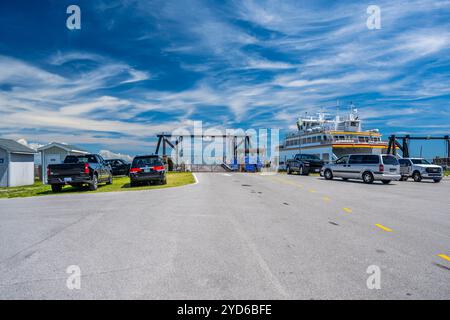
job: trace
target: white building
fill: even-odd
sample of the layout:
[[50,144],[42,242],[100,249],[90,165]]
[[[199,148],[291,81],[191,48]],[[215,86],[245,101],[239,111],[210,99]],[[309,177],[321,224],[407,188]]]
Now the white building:
[[47,182],[47,166],[50,164],[59,164],[63,162],[66,156],[71,155],[81,155],[88,154],[89,152],[75,146],[63,143],[51,142],[50,144],[37,148],[41,155],[41,160],[42,180],[45,185]]
[[34,184],[34,157],[35,151],[13,140],[7,139],[0,139],[0,187],[14,187]]

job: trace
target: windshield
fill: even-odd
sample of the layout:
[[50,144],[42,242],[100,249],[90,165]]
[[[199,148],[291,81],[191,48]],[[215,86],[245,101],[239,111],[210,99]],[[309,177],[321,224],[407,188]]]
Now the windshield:
[[411,159],[412,163],[415,164],[430,164],[430,162],[426,161],[428,160],[422,159]]
[[320,160],[320,158],[318,156],[314,155],[310,155],[304,154],[306,155],[301,155],[302,160],[303,159],[312,160]]
[[134,158],[132,166],[135,167],[156,166],[163,166],[163,164],[161,160],[159,158],[155,157],[149,157],[147,158]]

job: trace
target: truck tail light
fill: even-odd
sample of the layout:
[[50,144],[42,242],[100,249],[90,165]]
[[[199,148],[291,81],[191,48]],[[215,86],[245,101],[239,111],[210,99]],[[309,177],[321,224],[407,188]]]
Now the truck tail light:
[[142,169],[140,168],[130,168],[129,172],[132,173],[137,173],[142,171]]
[[165,167],[163,166],[155,166],[154,165],[153,170],[158,171],[164,171]]
[[379,166],[379,170],[380,172],[384,172],[384,168],[385,169],[383,164],[380,164]]
[[89,167],[88,163],[85,163],[84,168],[84,172],[85,174],[89,174]]
[[50,176],[51,172],[49,167],[47,167],[47,177]]

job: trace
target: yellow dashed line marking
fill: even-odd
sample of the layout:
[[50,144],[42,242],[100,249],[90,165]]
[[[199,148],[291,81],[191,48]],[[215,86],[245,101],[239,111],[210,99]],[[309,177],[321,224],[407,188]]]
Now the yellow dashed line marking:
[[270,179],[275,180],[276,180],[276,181],[291,185],[296,186],[302,188],[303,188],[303,185],[299,184],[289,181],[279,178],[274,178],[276,177]]
[[438,254],[439,257],[448,261],[450,261],[450,257],[444,254]]
[[343,210],[348,213],[352,213],[352,209],[345,207],[344,206]]
[[329,202],[331,199],[328,197],[324,197],[322,198],[325,202]]
[[381,229],[387,232],[392,232],[393,230],[384,226],[380,224],[376,224],[374,225]]
[[315,193],[317,191],[313,189],[309,189],[308,191],[312,193]]

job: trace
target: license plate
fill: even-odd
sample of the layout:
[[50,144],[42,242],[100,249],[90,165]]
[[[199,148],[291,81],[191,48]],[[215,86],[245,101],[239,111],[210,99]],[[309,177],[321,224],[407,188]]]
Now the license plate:
[[391,172],[396,172],[396,169],[390,169]]
[[66,177],[65,179],[64,177],[64,182],[67,182],[65,183],[70,182],[72,181],[72,178],[70,177]]
[[320,172],[320,169],[315,169],[314,172]]

